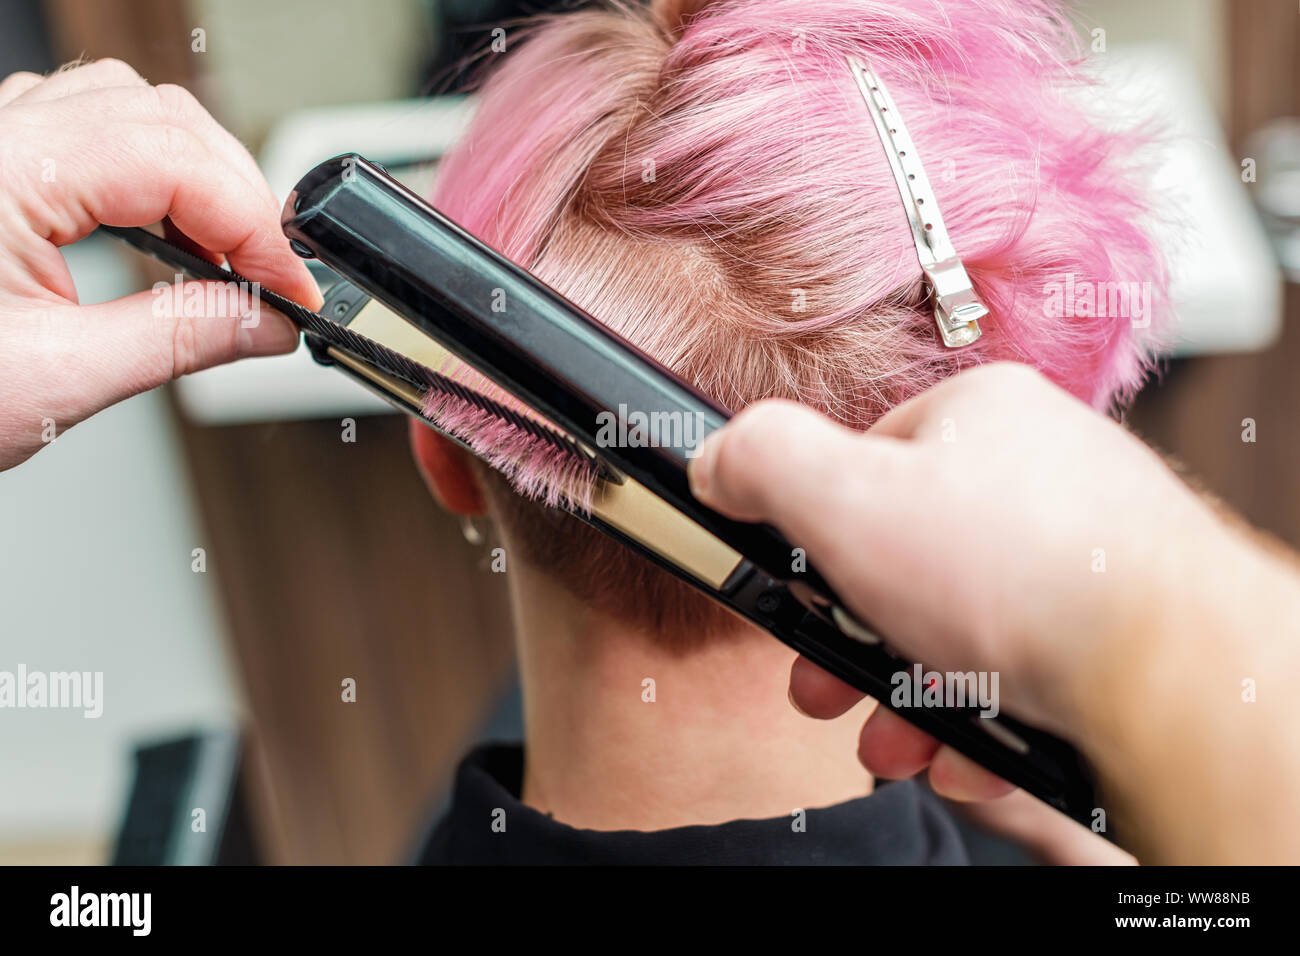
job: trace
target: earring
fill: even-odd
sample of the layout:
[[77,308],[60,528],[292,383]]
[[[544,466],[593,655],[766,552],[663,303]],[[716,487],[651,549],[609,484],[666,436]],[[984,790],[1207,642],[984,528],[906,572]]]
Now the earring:
[[485,540],[485,535],[484,531],[476,522],[473,516],[469,515],[462,515],[460,519],[460,524],[462,533],[466,541],[472,546],[481,546]]

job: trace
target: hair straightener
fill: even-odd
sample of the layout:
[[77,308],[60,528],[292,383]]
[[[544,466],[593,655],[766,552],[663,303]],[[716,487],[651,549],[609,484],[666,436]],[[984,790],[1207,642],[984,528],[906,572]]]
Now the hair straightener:
[[[600,429],[617,409],[697,423],[696,441],[727,423],[730,413],[528,273],[481,243],[363,157],[349,154],[318,165],[297,184],[284,209],[282,228],[297,254],[318,259],[345,279],[332,287],[320,314],[263,289],[261,298],[299,325],[314,358],[351,376],[401,410],[474,451],[465,436],[426,417],[431,399],[457,401],[481,418],[509,426],[590,474],[596,485],[587,509],[568,501],[567,510],[697,588],[933,736],[1087,826],[1094,824],[1099,808],[1088,768],[1068,743],[1002,715],[987,718],[968,707],[894,706],[895,675],[913,670],[873,630],[854,616],[815,569],[794,570],[793,546],[770,526],[733,521],[700,504],[689,492],[686,467],[693,450],[680,444],[603,441]],[[240,277],[140,229],[103,228],[194,277],[240,282]],[[450,354],[495,384],[490,395],[445,372]]]

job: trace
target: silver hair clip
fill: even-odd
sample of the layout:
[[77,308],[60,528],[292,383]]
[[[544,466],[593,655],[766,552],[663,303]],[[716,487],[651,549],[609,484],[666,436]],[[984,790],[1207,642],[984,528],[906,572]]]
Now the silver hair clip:
[[977,321],[989,313],[975,292],[969,277],[948,235],[934,195],[907,130],[885,86],[866,64],[852,56],[848,61],[882,142],[910,224],[920,264],[934,296],[936,321],[945,346],[955,348],[971,344],[982,335]]

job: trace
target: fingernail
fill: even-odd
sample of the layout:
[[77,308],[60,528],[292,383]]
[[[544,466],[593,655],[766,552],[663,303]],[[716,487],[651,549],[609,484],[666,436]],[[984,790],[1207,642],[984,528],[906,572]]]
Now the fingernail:
[[240,321],[238,337],[239,354],[243,357],[253,357],[287,353],[294,350],[298,343],[298,330],[288,318],[270,308],[262,307],[260,309],[243,317]]
[[788,699],[791,706],[801,715],[805,717],[811,717],[799,705],[795,699],[793,693],[793,687],[788,687]]
[[716,448],[719,440],[717,431],[707,437],[699,446],[695,457],[689,461],[687,469],[689,485],[693,495],[700,501],[708,503],[711,489],[716,456]]

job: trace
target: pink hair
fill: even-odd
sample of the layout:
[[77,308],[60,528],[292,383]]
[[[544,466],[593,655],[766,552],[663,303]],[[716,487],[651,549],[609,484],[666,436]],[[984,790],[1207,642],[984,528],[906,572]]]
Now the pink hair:
[[[644,6],[621,3],[544,18],[528,28],[487,82],[468,136],[442,163],[433,202],[445,213],[733,410],[769,395],[797,399],[858,428],[937,381],[975,363],[1009,359],[1030,365],[1100,409],[1126,402],[1151,366],[1146,349],[1165,327],[1163,258],[1142,225],[1149,213],[1134,161],[1142,136],[1110,130],[1082,110],[1076,91],[1087,82],[1071,28],[1048,0],[677,0]],[[958,252],[991,313],[975,346],[949,351],[939,340],[903,209],[879,140],[844,58],[850,53],[865,59],[888,86],[915,141]],[[1067,281],[1105,296],[1116,282],[1152,289],[1146,330],[1126,315],[1078,315],[1050,306],[1049,287]],[[546,498],[545,462],[515,473],[520,488]]]

